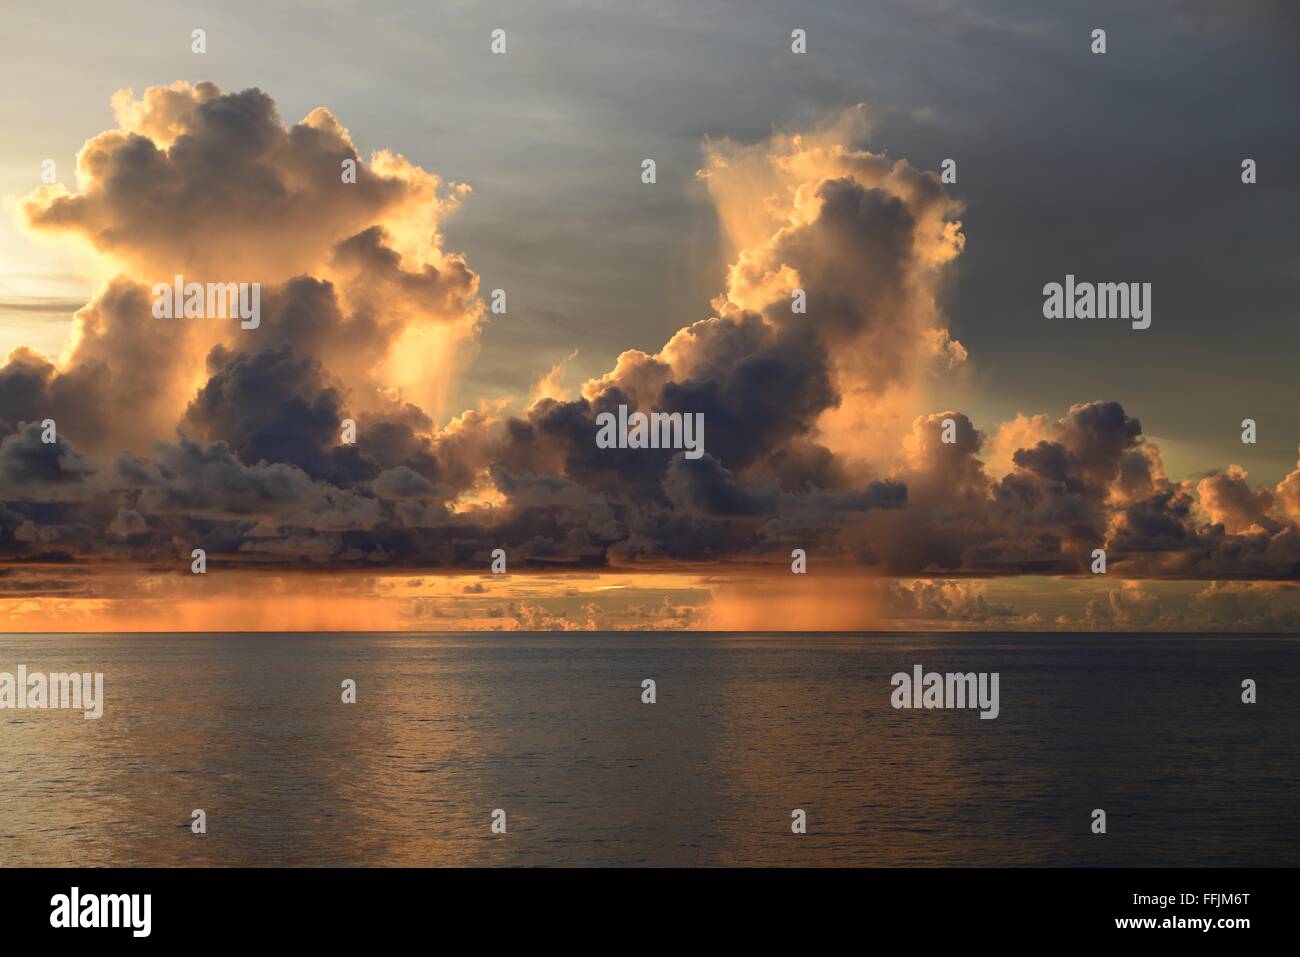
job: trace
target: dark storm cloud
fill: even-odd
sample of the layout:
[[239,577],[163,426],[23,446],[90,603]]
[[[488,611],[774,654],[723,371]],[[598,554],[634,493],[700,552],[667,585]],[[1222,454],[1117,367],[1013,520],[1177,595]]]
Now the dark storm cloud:
[[287,463],[298,466],[310,475],[319,475],[325,470],[326,449],[334,444],[342,418],[342,399],[337,389],[323,384],[327,376],[317,360],[297,354],[292,346],[287,345],[250,355],[232,354],[219,345],[209,356],[208,367],[212,374],[186,411],[186,422],[206,436],[224,438],[246,465],[262,461]]
[[51,494],[50,486],[63,486],[83,483],[98,468],[89,459],[72,449],[67,441],[55,434],[51,443],[44,440],[45,429],[39,421],[23,425],[0,441],[0,487],[20,493]]

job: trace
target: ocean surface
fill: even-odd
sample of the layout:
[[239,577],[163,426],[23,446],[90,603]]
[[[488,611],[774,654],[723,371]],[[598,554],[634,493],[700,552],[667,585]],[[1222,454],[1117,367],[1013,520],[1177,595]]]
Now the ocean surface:
[[[103,672],[105,706],[100,721],[66,711],[0,710],[0,866],[174,865],[235,866],[623,865],[1090,866],[1300,865],[1300,637],[992,634],[812,635],[519,634],[137,635],[0,635],[0,671]],[[999,718],[981,721],[978,710],[894,710],[890,676],[919,664],[927,671],[999,672]],[[1245,677],[1258,683],[1258,704],[1240,702]],[[206,811],[207,834],[191,833],[191,810]],[[792,810],[806,812],[807,834],[791,833]],[[1090,832],[1095,808],[1105,809],[1107,834]],[[341,682],[356,681],[357,703],[343,704]],[[656,703],[642,704],[642,681],[656,681]],[[493,810],[506,813],[506,834],[491,833]]]

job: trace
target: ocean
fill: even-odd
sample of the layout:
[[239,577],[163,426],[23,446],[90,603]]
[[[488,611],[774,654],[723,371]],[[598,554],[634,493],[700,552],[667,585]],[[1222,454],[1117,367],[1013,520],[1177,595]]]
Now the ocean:
[[[0,635],[0,672],[103,672],[103,717],[94,721],[68,710],[0,710],[0,866],[612,866],[1300,866],[1300,637],[1089,634],[404,634]],[[894,709],[892,674],[925,671],[999,674],[999,716],[982,720],[977,709]],[[1257,682],[1258,703],[1241,702],[1244,679]],[[206,834],[192,833],[193,810],[205,811]],[[344,680],[356,681],[356,703],[342,702]],[[1093,833],[1094,809],[1105,810],[1106,833]],[[655,703],[642,703],[644,680],[654,680]],[[803,810],[807,833],[791,832],[797,810]],[[497,810],[504,812],[505,834],[491,828]]]

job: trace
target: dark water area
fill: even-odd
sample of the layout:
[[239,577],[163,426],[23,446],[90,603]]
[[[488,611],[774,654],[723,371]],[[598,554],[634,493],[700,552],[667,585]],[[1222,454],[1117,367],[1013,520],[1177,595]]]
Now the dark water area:
[[[0,635],[0,672],[103,672],[104,712],[97,721],[68,710],[0,710],[0,866],[520,865],[1205,866],[1300,865],[1300,637],[1011,634],[799,635],[616,634]],[[891,676],[920,664],[926,671],[999,673],[999,715],[990,721],[973,709],[894,709]],[[1242,704],[1242,680],[1257,681],[1258,703]],[[191,810],[206,811],[207,834],[191,833]],[[790,832],[794,809],[806,812],[807,834]],[[343,679],[356,681],[357,703],[341,702]],[[506,811],[507,833],[491,833],[493,810]],[[1106,811],[1106,834],[1092,834],[1092,811]],[[656,682],[656,703],[642,703],[642,681]]]

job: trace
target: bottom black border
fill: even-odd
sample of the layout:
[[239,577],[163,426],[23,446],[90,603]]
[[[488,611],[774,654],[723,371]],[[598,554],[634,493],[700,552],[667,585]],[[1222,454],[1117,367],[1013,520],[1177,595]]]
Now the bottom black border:
[[[964,941],[981,947],[991,943],[1129,937],[1135,941],[1213,942],[1216,947],[1285,931],[1291,921],[1286,911],[1296,871],[1277,869],[1055,869],[651,870],[509,869],[8,869],[0,870],[0,906],[6,943],[33,937],[83,944],[116,941],[130,946],[186,942],[373,942],[389,940],[548,943],[586,941],[614,948],[640,943],[673,947],[719,938],[730,945],[751,939],[768,947],[788,938],[792,944],[898,941],[916,944]],[[137,939],[130,928],[56,928],[51,925],[52,899],[75,888],[84,904],[86,895],[150,894],[150,934]],[[1244,918],[1250,926],[1191,926],[1188,920],[1239,921]],[[1154,927],[1116,926],[1124,919],[1155,920]],[[1134,901],[1136,896],[1171,899],[1166,903]]]

